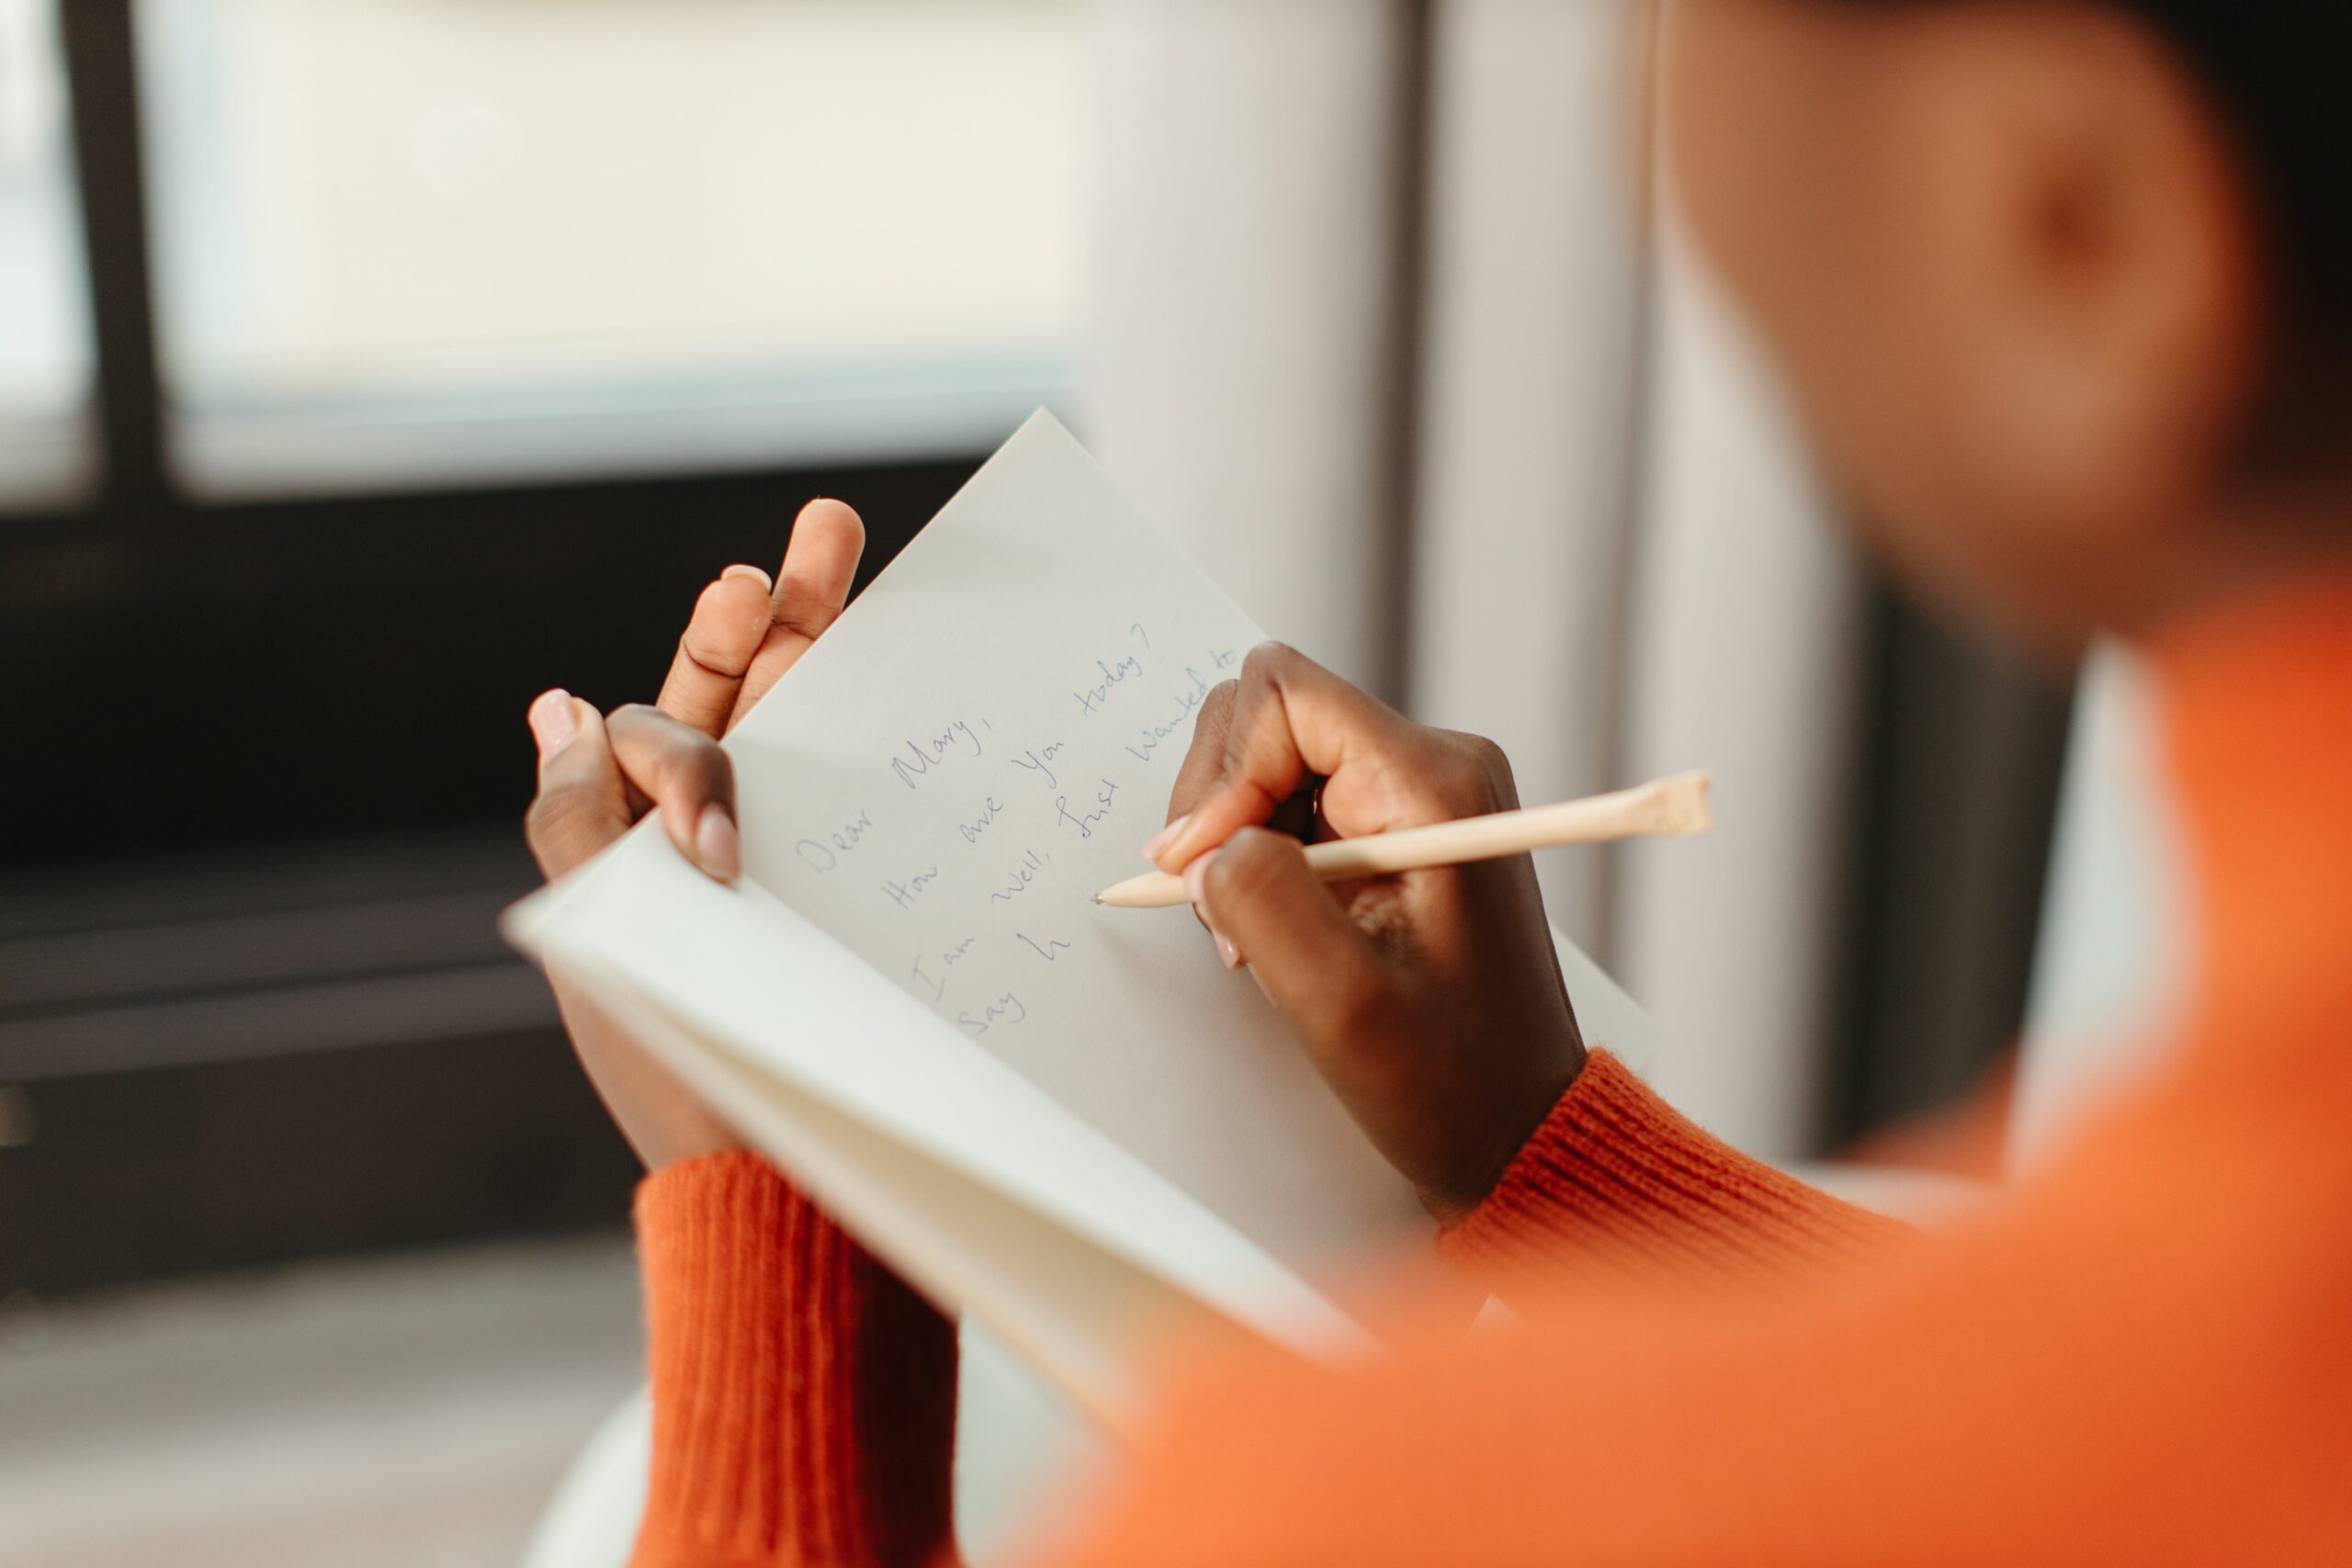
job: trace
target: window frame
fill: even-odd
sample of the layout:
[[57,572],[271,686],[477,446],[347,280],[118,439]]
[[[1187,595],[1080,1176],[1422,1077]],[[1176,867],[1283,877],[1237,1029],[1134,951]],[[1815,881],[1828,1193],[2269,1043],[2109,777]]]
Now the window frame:
[[[87,493],[0,521],[0,667],[29,675],[0,683],[0,725],[13,764],[0,772],[0,901],[56,952],[97,954],[165,919],[159,911],[238,882],[270,889],[243,913],[299,921],[308,881],[271,877],[288,852],[357,868],[334,897],[397,918],[410,868],[469,836],[488,838],[475,886],[486,911],[535,880],[519,843],[534,770],[522,712],[536,691],[559,682],[604,705],[650,697],[699,586],[734,559],[775,565],[794,510],[814,494],[852,498],[868,518],[867,581],[1010,430],[973,430],[969,449],[920,459],[430,488],[323,498],[220,500],[189,492],[174,479],[153,340],[131,0],[72,0],[61,7],[91,300],[102,468]],[[0,1221],[18,1242],[0,1257],[0,1292],[78,1293],[168,1275],[622,1221],[635,1166],[572,1064],[550,1006],[520,1006],[512,981],[531,978],[485,929],[481,947],[387,973],[380,921],[353,919],[354,941],[295,973],[152,996],[130,975],[62,1002],[0,979],[0,1081],[28,1139],[0,1147]],[[352,1007],[396,989],[421,1023],[356,1030],[333,1049],[302,1049],[291,1026],[192,1048],[168,1027],[175,1007],[297,1010],[335,1004],[321,989],[348,983]],[[85,1066],[60,1066],[58,1043],[84,1027],[104,1036]],[[111,881],[122,894],[100,908],[73,891]]]

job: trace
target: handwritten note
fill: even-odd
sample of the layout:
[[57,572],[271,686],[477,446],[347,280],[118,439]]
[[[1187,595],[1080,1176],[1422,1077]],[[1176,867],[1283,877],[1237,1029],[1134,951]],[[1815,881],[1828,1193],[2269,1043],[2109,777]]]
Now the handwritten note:
[[746,874],[957,1031],[1289,1263],[1349,1250],[1424,1223],[1408,1191],[1344,1116],[1248,976],[1226,972],[1189,914],[1111,911],[1091,904],[1094,891],[1139,869],[1138,848],[1159,827],[1200,705],[1262,636],[1249,617],[1127,505],[1064,430],[1043,415],[1022,431],[743,723],[729,744],[738,769]]
[[[1072,1279],[1092,1269],[999,1217],[983,1248],[952,1191],[903,1162],[885,1191],[859,1134],[823,1132],[837,1111],[1011,1204],[1239,1319],[1277,1330],[1329,1314],[1305,1281],[1328,1259],[1428,1233],[1419,1203],[1340,1109],[1248,976],[1225,971],[1190,912],[1109,910],[1091,895],[1140,869],[1138,848],[1158,828],[1201,705],[1261,637],[1249,617],[1129,507],[1064,429],[1042,413],[1012,438],[731,735],[747,875],[723,889],[686,867],[651,825],[518,915],[516,938],[617,987],[609,996],[714,1094],[763,1071],[830,1109],[783,1109],[769,1147],[790,1165],[794,1140],[822,1136],[836,1200],[899,1232],[899,1261],[960,1300],[993,1303],[1000,1326],[1071,1311]],[[1561,953],[1589,1036],[1642,1052],[1646,1022],[1579,953]],[[1023,1340],[1042,1356],[1081,1336],[1063,1324]]]

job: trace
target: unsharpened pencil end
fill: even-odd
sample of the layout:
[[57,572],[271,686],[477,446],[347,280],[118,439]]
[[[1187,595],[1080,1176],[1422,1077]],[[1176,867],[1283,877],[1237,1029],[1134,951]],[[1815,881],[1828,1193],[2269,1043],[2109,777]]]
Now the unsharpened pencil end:
[[1711,774],[1695,773],[1664,780],[1657,786],[1656,835],[1661,837],[1694,837],[1710,833],[1713,824],[1709,795]]

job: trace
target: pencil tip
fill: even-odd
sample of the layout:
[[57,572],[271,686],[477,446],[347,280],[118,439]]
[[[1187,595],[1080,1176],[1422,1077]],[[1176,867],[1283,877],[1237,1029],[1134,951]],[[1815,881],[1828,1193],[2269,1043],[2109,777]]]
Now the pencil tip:
[[1092,897],[1091,901],[1095,905],[1100,906],[1103,904],[1103,900],[1099,895]]

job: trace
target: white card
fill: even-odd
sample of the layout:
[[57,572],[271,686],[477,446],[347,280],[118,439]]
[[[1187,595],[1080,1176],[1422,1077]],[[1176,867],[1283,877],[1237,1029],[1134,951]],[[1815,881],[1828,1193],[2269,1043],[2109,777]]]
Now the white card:
[[[1409,1190],[1344,1114],[1248,976],[1224,970],[1189,909],[1122,911],[1092,904],[1093,893],[1144,868],[1137,851],[1159,826],[1201,701],[1262,635],[1226,595],[1128,506],[1069,434],[1042,412],[1022,428],[728,739],[737,774],[746,878],[723,889],[687,867],[651,822],[562,887],[518,911],[516,940],[553,955],[746,1064],[954,1168],[1232,1315],[1286,1339],[1332,1329],[1303,1281],[1336,1259],[1427,1237],[1428,1221]],[[1649,1049],[1648,1021],[1580,954],[1565,949],[1563,963],[1589,1037],[1640,1059]]]

